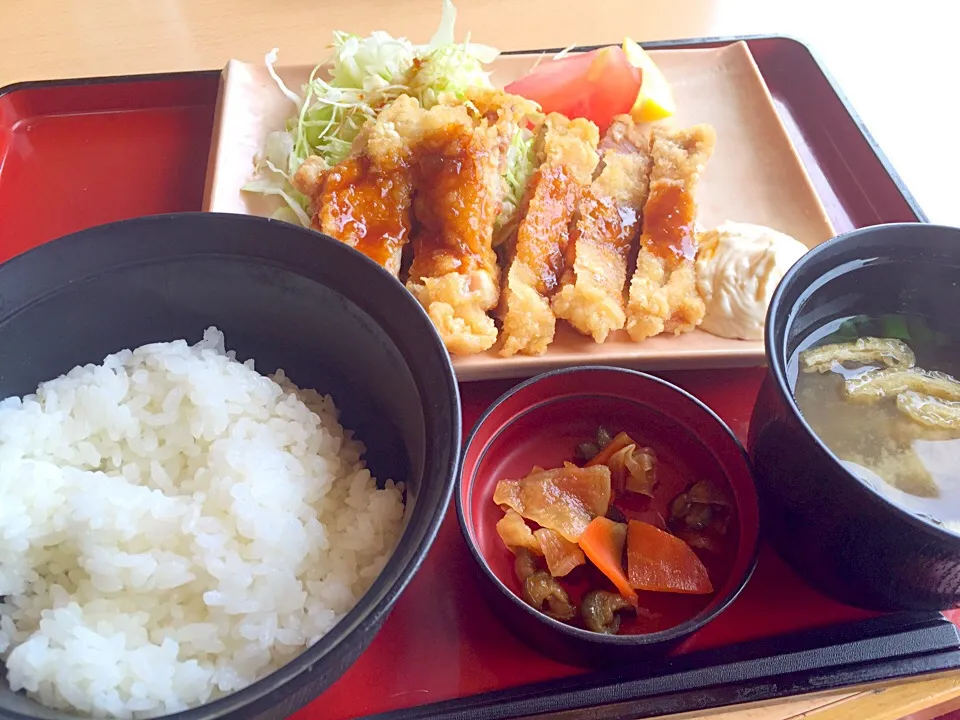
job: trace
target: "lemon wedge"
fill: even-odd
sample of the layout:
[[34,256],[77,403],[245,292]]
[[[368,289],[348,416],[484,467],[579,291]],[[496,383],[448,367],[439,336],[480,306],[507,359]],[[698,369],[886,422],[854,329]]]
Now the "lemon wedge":
[[630,114],[636,122],[651,122],[669,117],[675,113],[676,109],[672,91],[669,84],[664,76],[652,59],[635,41],[628,37],[623,40],[622,48],[629,63],[642,71],[642,85],[641,90]]

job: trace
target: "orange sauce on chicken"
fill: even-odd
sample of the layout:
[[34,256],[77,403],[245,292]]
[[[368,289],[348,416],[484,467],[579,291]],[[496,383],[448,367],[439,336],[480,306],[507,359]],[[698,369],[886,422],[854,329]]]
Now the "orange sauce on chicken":
[[643,232],[641,243],[645,247],[665,260],[679,261],[694,260],[696,253],[696,244],[694,227],[695,211],[693,199],[686,189],[677,185],[665,183],[656,183],[651,186],[649,196],[644,209]]
[[520,226],[516,245],[517,259],[531,269],[538,280],[538,292],[548,296],[558,285],[559,275],[564,268],[569,239],[568,230],[581,188],[572,178],[563,166],[539,167],[532,180],[533,197],[528,210]]
[[398,254],[407,241],[410,231],[409,206],[412,189],[406,167],[383,173],[372,170],[367,156],[357,156],[340,163],[327,173],[320,206],[322,210],[322,230],[356,249],[383,266],[398,261]]
[[493,222],[497,206],[484,181],[484,167],[490,160],[488,150],[481,148],[474,142],[472,133],[457,125],[450,125],[428,135],[417,147],[413,163],[417,180],[418,193],[415,203],[415,212],[419,226],[414,238],[415,256],[410,271],[411,280],[426,277],[435,277],[452,272],[464,274],[479,268],[491,267],[496,261],[491,248]]
[[577,248],[585,244],[597,247],[609,247],[625,261],[630,249],[633,232],[628,233],[624,226],[617,208],[609,197],[599,196],[589,188],[583,190],[574,221],[571,225],[569,241],[564,253],[565,258],[564,267],[560,276],[563,283],[574,283],[576,276],[574,270],[577,258]]
[[635,210],[628,207],[619,207],[614,200],[606,196],[599,196],[588,188],[584,193],[578,208],[577,218],[568,250],[568,263],[572,264],[575,259],[576,243],[587,241],[597,245],[610,247],[624,262],[628,257],[636,231],[637,217]]

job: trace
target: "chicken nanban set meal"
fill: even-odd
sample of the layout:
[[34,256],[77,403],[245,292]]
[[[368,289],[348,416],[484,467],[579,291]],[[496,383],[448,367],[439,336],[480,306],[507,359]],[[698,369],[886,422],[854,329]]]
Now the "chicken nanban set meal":
[[[632,40],[599,48],[508,54],[454,35],[455,8],[445,0],[440,28],[425,46],[377,30],[367,36],[335,31],[331,56],[312,68],[281,65],[277,49],[255,64],[232,60],[219,81],[202,212],[157,215],[87,228],[13,256],[0,267],[0,657],[3,669],[0,715],[19,718],[286,717],[317,697],[302,718],[370,715],[520,686],[555,700],[551,710],[570,710],[561,688],[528,684],[564,678],[583,691],[655,676],[662,660],[810,627],[921,613],[941,632],[957,632],[939,614],[960,605],[960,335],[952,309],[960,298],[960,229],[827,213],[806,170],[820,159],[800,155],[747,44],[647,51]],[[748,617],[775,611],[777,576],[831,619],[750,632]],[[426,697],[389,705],[392,690],[418,669]],[[401,649],[434,642],[437,662],[405,660]],[[431,684],[452,663],[461,688]],[[503,716],[528,713],[518,694]]]

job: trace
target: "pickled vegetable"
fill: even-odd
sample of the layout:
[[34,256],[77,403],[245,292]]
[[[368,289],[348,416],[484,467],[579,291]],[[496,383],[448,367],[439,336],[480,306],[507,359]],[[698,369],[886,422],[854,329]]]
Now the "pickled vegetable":
[[863,337],[852,342],[828,344],[813,348],[799,354],[800,365],[804,372],[816,372],[823,373],[831,371],[835,364],[845,364],[864,365],[879,362],[890,368],[906,369],[914,367],[915,355],[911,348],[900,340],[889,338]]
[[[664,617],[642,606],[657,602],[637,590],[705,595],[713,591],[708,572],[690,546],[721,554],[729,547],[723,535],[735,511],[727,490],[705,480],[688,485],[672,503],[667,502],[683,478],[664,473],[664,493],[657,489],[657,455],[622,432],[612,436],[601,426],[591,438],[576,448],[576,457],[588,458],[583,466],[567,461],[554,470],[537,467],[520,480],[504,479],[495,486],[493,501],[505,512],[497,524],[498,536],[514,554],[514,568],[524,602],[552,618],[605,634],[620,633],[624,617],[643,619],[643,624],[628,631],[653,631],[662,625]],[[687,605],[681,601],[676,607],[666,598],[671,614]],[[615,482],[623,496],[613,504]]]
[[615,634],[619,631],[621,623],[620,611],[631,610],[635,607],[625,598],[621,595],[600,590],[595,590],[586,594],[581,601],[580,614],[586,628],[594,632],[606,634]]
[[631,587],[638,590],[687,594],[706,594],[714,591],[706,568],[691,547],[681,539],[646,523],[633,520],[629,522],[627,535],[628,577]]
[[679,525],[684,529],[692,531],[701,531],[711,527],[722,535],[726,530],[728,514],[727,509],[730,505],[729,501],[712,483],[705,481],[699,481],[693,485],[686,491],[677,496],[671,503],[671,522],[674,526]]
[[[610,468],[612,486],[615,492],[628,492],[652,496],[656,480],[655,474],[656,460],[655,452],[650,448],[641,447],[627,433],[621,432],[611,439],[606,429],[600,428],[597,433],[597,445],[599,449],[590,459],[586,466],[605,465]],[[581,452],[582,445],[578,450],[578,456]]]
[[514,570],[519,580],[523,582],[530,576],[539,570],[538,563],[538,557],[533,553],[524,547],[518,547],[515,552]]
[[588,462],[600,452],[599,444],[592,442],[585,442],[578,445],[575,451],[575,457],[583,462]]
[[630,585],[623,564],[623,553],[626,542],[627,524],[614,522],[606,518],[595,518],[581,536],[579,544],[585,555],[614,585],[623,596],[633,605],[638,605],[638,596]]
[[508,509],[502,519],[497,522],[496,529],[499,536],[509,550],[516,554],[518,548],[525,548],[537,555],[543,555],[539,544],[532,531],[521,515],[512,509]]
[[542,551],[550,573],[554,577],[561,577],[566,575],[576,567],[585,564],[586,560],[583,552],[578,544],[570,542],[558,533],[550,529],[540,528],[533,533]]
[[607,513],[604,517],[617,523],[621,523],[625,525],[627,522],[627,518],[623,511],[619,509],[616,505],[611,505]]
[[615,453],[630,445],[637,445],[626,432],[621,432],[614,437],[586,464],[589,466],[605,465]]
[[705,551],[718,556],[722,551],[721,539],[716,534],[707,532],[684,529],[679,529],[676,535],[692,548]]
[[720,507],[730,507],[730,500],[719,489],[716,485],[708,481],[699,481],[690,487],[688,494],[689,500],[694,503],[708,504]]
[[575,455],[581,462],[587,462],[591,460],[605,447],[611,442],[612,438],[608,431],[604,427],[600,426],[597,430],[593,440],[579,444],[575,451]]
[[539,570],[526,578],[523,583],[522,597],[529,605],[555,619],[562,621],[569,621],[577,616],[577,608],[570,600],[567,593],[557,580],[545,571]]
[[520,480],[503,480],[498,483],[493,498],[497,504],[511,508],[524,518],[556,532],[572,543],[576,542],[594,517],[605,515],[609,507],[611,496],[610,471],[605,465],[582,468],[571,466],[533,473]]
[[615,453],[605,464],[610,468],[612,486],[616,492],[629,492],[652,497],[656,479],[655,475],[656,459],[654,451],[648,448],[639,448],[634,444],[630,444]]

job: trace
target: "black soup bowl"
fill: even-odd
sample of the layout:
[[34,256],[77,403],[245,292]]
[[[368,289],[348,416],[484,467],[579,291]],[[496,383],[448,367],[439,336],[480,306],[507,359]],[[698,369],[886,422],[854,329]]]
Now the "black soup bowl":
[[930,328],[960,342],[960,229],[922,224],[890,224],[862,229],[842,235],[810,251],[786,274],[773,297],[766,321],[765,342],[769,369],[752,416],[748,443],[761,505],[764,532],[784,558],[810,582],[838,600],[876,610],[942,610],[960,605],[960,536],[889,501],[847,469],[812,430],[799,411],[793,392],[797,373],[795,355],[809,337],[832,321],[859,315],[909,314],[924,317]]
[[[0,398],[32,393],[40,383],[125,348],[183,338],[196,343],[207,327],[217,325],[240,360],[254,359],[259,372],[272,373],[280,366],[301,387],[315,388],[334,397],[342,423],[367,444],[366,462],[374,475],[406,482],[405,527],[394,553],[366,594],[326,635],[286,665],[247,688],[197,708],[165,716],[186,720],[287,717],[335,681],[371,642],[397,598],[420,565],[437,532],[452,493],[461,439],[458,385],[447,352],[425,312],[398,281],[372,261],[347,246],[312,231],[278,221],[227,214],[191,213],[133,219],[94,228],[43,245],[0,265]],[[0,717],[65,719],[73,715],[44,708],[0,680]]]

